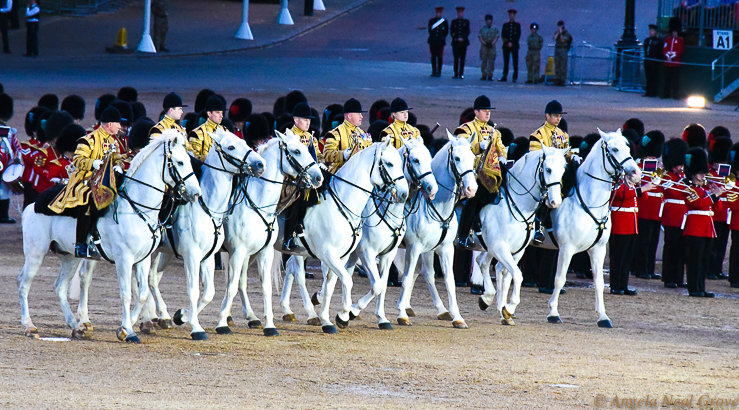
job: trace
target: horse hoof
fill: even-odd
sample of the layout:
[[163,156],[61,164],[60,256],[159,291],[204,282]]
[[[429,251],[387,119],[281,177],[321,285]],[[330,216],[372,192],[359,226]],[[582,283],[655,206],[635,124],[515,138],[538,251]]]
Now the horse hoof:
[[126,336],[125,340],[127,343],[140,344],[141,344],[141,340],[139,339],[137,335],[132,335],[127,337]]
[[412,308],[408,307],[410,308],[406,308],[406,313],[408,317],[414,317],[416,316],[415,313]]
[[547,319],[549,323],[558,324],[563,322],[559,316],[548,316]]
[[287,315],[283,315],[282,320],[285,322],[297,322],[296,316],[293,314],[285,314]]
[[157,322],[158,325],[161,329],[166,330],[170,329],[173,327],[173,323],[171,319],[159,319]]
[[605,328],[613,328],[613,327],[610,320],[608,319],[597,321],[598,327]]
[[119,327],[116,332],[116,335],[119,340],[122,341],[126,340],[127,333],[125,329],[123,327]]
[[509,318],[504,318],[502,319],[501,320],[501,324],[504,325],[511,326],[515,326],[515,323],[513,319]]
[[195,332],[191,333],[191,336],[192,340],[200,341],[203,340],[207,340],[208,338],[205,332],[204,331],[202,332]]
[[312,326],[316,326],[321,325],[321,321],[318,317],[314,317],[307,320],[307,324]]
[[452,321],[453,319],[453,318],[449,312],[445,312],[443,313],[438,315],[437,318],[438,320],[447,321]]
[[501,313],[504,319],[511,319],[515,317],[514,315],[509,312],[508,311],[506,307],[504,306],[501,311]]
[[397,321],[398,324],[402,326],[412,326],[412,325],[411,321],[407,318],[398,318]]
[[218,327],[215,329],[217,333],[217,334],[224,335],[228,335],[233,334],[232,330],[227,326],[223,327]]
[[335,326],[331,325],[326,325],[328,326],[322,326],[322,329],[324,333],[329,334],[337,334],[338,332],[338,331]]
[[90,322],[86,322],[82,324],[86,332],[92,332],[94,329],[91,323]]
[[81,328],[74,328],[71,334],[72,339],[79,340],[85,338],[85,331],[84,327],[79,327]]
[[311,301],[314,306],[320,304],[317,296],[317,292],[313,294],[311,298]]
[[279,333],[276,328],[267,328],[263,329],[264,336],[269,337],[275,336],[279,336]]
[[360,316],[358,315],[354,315],[354,314],[351,310],[349,313],[349,319],[352,320],[359,320],[360,318]]
[[262,324],[260,320],[252,320],[248,322],[248,327],[251,329],[260,329],[262,328]]
[[379,329],[382,330],[393,330],[393,328],[391,324],[387,322],[383,322],[385,323],[379,323]]
[[340,318],[338,314],[337,314],[335,318],[335,322],[336,321],[339,328],[344,329],[348,328],[349,327],[349,323],[348,321],[344,321]]
[[139,326],[140,330],[141,333],[146,334],[155,334],[155,329],[154,324],[150,321],[146,321],[148,322],[141,322]]
[[461,329],[467,329],[468,327],[468,325],[463,321],[465,320],[457,320],[452,322],[454,328]]
[[482,297],[479,297],[478,300],[478,305],[480,309],[480,310],[485,311],[490,306],[486,303],[485,303]]
[[228,316],[227,319],[227,325],[231,327],[235,327],[235,324],[233,320],[232,316]]
[[26,330],[25,335],[27,337],[34,338],[38,339],[40,336],[38,331],[36,327]]
[[178,326],[181,326],[185,323],[184,322],[182,319],[182,310],[180,309],[175,312],[175,313],[172,320],[174,321],[172,322]]

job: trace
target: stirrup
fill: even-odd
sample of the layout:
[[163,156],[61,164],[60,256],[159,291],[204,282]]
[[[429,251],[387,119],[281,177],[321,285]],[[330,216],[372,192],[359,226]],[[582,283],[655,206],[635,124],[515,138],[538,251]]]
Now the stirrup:
[[75,250],[74,254],[76,258],[79,258],[95,260],[100,260],[102,259],[98,252],[93,248],[95,247],[86,243],[75,243]]
[[282,249],[285,251],[294,251],[298,249],[298,246],[295,241],[296,237],[297,236],[293,236],[283,243],[283,245]]
[[542,230],[538,229],[536,229],[534,235],[533,242],[536,244],[540,245],[544,243],[546,239],[546,238]]

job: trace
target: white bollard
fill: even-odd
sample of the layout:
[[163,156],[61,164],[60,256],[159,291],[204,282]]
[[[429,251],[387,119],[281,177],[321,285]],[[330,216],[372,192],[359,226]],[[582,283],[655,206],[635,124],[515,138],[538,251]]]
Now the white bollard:
[[289,11],[288,6],[288,0],[282,0],[282,8],[278,17],[278,22],[279,24],[288,25],[293,25],[294,23]]
[[322,0],[314,0],[314,5],[313,7],[314,11],[325,11],[326,9],[324,5]]
[[140,43],[137,50],[140,52],[151,53],[157,53],[151,36],[151,0],[145,0],[144,25],[144,29],[141,42]]
[[239,39],[248,40],[253,40],[253,36],[248,22],[248,18],[249,0],[244,0],[242,19],[242,23],[240,27],[235,36],[235,38]]

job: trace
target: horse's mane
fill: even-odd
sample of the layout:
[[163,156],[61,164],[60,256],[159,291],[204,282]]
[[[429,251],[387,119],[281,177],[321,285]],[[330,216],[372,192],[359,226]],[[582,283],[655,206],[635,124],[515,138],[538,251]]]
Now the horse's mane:
[[149,144],[140,150],[136,155],[130,164],[129,169],[127,172],[129,175],[133,175],[146,159],[162,145],[167,142],[173,142],[177,144],[184,145],[186,144],[185,136],[175,130],[166,130],[158,136],[152,136]]

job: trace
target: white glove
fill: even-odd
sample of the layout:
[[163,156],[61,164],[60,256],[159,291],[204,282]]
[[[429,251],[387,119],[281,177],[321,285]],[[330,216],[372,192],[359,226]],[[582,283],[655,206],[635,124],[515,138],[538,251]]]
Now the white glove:
[[577,161],[575,162],[580,163],[582,162],[582,158],[578,155],[577,154],[573,154],[571,157],[573,161]]
[[62,182],[63,181],[59,178],[52,178],[51,177],[50,182],[57,184]]
[[479,144],[481,150],[485,150],[488,148],[490,141],[486,139],[487,140],[482,140]]
[[351,154],[352,150],[352,148],[348,148],[343,151],[343,156],[344,160],[347,160]]
[[92,164],[92,167],[97,170],[100,168],[103,163],[103,161],[98,159],[96,160],[94,160]]
[[119,174],[123,174],[123,171],[121,167],[117,165],[116,164],[113,168],[114,172],[118,173]]

